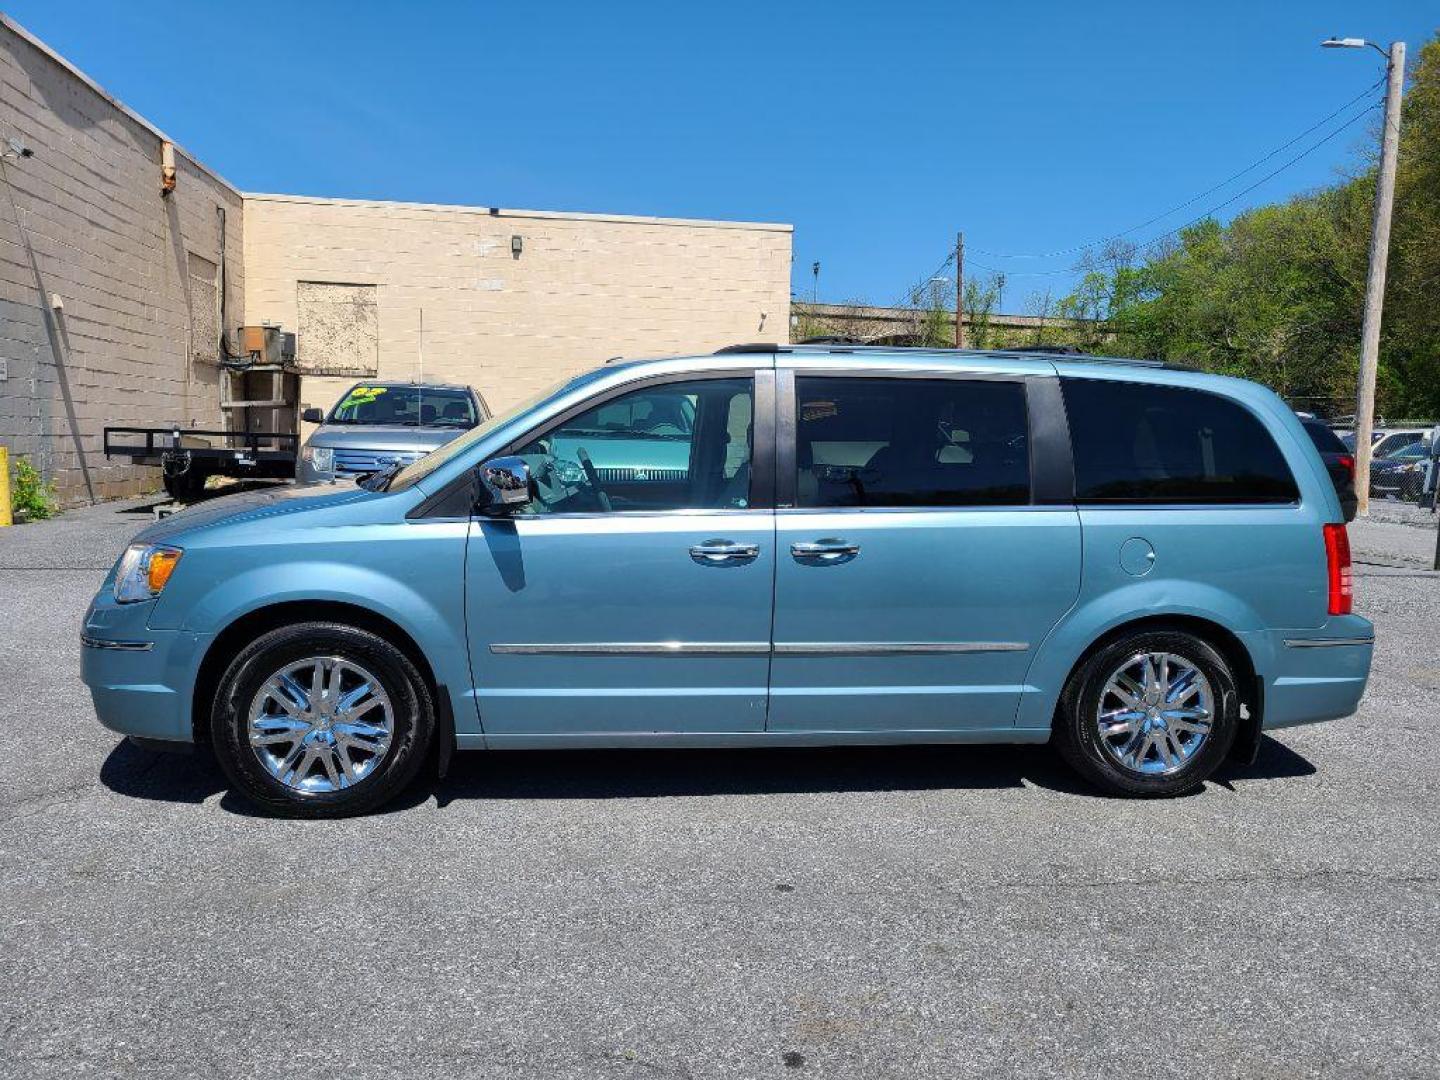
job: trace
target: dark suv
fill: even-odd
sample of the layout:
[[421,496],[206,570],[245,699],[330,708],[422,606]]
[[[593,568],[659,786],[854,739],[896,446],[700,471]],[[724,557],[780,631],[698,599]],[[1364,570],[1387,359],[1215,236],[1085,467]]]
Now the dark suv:
[[1347,522],[1353,520],[1357,511],[1357,498],[1354,485],[1355,475],[1355,459],[1353,453],[1326,423],[1314,417],[1300,416],[1301,424],[1320,455],[1339,497],[1344,517]]

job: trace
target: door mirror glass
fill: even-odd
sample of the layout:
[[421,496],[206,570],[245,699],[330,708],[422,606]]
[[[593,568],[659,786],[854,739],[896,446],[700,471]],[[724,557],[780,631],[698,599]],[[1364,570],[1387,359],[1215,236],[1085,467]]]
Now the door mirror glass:
[[307,423],[320,424],[324,422],[324,416],[322,410],[318,408],[310,407],[305,409],[302,414],[302,420]]
[[486,461],[479,469],[481,482],[489,497],[489,505],[498,508],[512,508],[525,505],[531,501],[531,476],[528,464],[519,456],[503,456]]

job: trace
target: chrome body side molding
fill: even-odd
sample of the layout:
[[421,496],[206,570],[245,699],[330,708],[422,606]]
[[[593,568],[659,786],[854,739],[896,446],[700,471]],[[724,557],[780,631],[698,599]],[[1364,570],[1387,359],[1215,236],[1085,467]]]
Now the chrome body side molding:
[[766,655],[772,652],[782,656],[872,656],[953,654],[1026,651],[1030,644],[1021,642],[791,642],[770,644],[763,642],[666,642],[588,643],[496,643],[489,646],[491,654],[508,655],[650,656],[701,656]]
[[1284,645],[1289,648],[1321,648],[1372,645],[1374,644],[1374,637],[1368,638],[1290,638],[1284,640]]
[[700,656],[767,655],[771,649],[767,642],[692,642],[668,641],[663,642],[589,643],[563,643],[547,644],[517,643],[491,644],[488,650],[493,654],[508,655],[646,656],[662,656],[669,655]]
[[777,656],[873,656],[1015,652],[1028,650],[1030,644],[1023,642],[786,642],[773,645]]

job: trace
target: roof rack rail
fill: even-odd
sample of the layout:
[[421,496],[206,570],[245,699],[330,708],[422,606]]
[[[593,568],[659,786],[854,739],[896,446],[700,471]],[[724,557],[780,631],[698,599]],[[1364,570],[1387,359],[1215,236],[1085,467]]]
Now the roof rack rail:
[[957,350],[949,346],[901,346],[852,343],[837,336],[833,338],[817,338],[791,344],[763,343],[736,344],[715,350],[714,355],[753,353],[816,353],[825,354],[902,353],[914,356],[925,355],[1033,358],[1047,358],[1087,363],[1145,367],[1184,371],[1203,371],[1192,365],[1152,359],[1092,355],[1072,345],[1021,345],[1011,347]]
[[1056,355],[1067,355],[1076,356],[1085,355],[1084,350],[1075,345],[1060,345],[1031,344],[1027,345],[1008,346],[1002,351],[1017,353],[1030,353]]
[[746,353],[788,351],[788,346],[770,342],[765,343],[744,343],[726,346],[715,350],[714,355],[720,355]]

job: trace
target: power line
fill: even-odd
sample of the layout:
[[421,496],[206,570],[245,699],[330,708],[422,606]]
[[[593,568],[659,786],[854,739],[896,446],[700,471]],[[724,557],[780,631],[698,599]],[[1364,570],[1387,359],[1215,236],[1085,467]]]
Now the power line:
[[[975,252],[997,258],[1022,259],[1042,259],[1080,252],[1139,231],[1171,215],[1228,186],[1236,180],[1266,163],[1326,125],[1365,98],[1384,83],[1386,79],[1382,78],[1337,109],[1296,136],[1217,184],[1141,223],[1086,243],[1045,253],[1004,253],[974,247]],[[1367,108],[1310,149],[1315,149],[1371,110]],[[1300,159],[1296,157],[1282,169]],[[1068,271],[1053,271],[1044,273],[1062,273]],[[1254,189],[1253,185],[1240,194]],[[1277,174],[1272,172],[1265,179]]]
[[[1305,158],[1340,135],[1346,130],[1369,115],[1379,105],[1373,105],[1356,115],[1321,139],[1247,187],[1182,224],[1158,234],[1145,242],[1149,246],[1167,237],[1177,234],[1211,217],[1217,212],[1232,204]],[[995,273],[1004,272],[1009,277],[1039,277],[1074,274],[1073,268],[1025,272],[1001,271],[988,265],[975,263],[978,267]],[[1084,247],[1070,250],[1086,250]]]
[[930,274],[922,276],[917,283],[908,288],[890,307],[901,307],[908,299],[915,295],[934,278],[938,276],[956,260],[956,252],[952,249],[943,261]]

